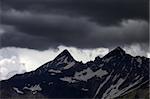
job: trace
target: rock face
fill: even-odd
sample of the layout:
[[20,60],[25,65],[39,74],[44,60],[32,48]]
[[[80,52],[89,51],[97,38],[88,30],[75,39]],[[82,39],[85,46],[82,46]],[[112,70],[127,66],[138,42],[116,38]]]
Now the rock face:
[[[140,90],[141,86],[148,86],[149,80],[149,59],[144,57],[139,57],[141,56],[134,57],[130,55],[125,53],[126,52],[119,47],[113,50],[102,58],[98,57],[96,57],[94,61],[86,62],[88,63],[84,64],[81,62],[77,62],[71,55],[67,50],[65,50],[54,59],[54,60],[47,63],[35,70],[36,71],[29,72],[22,74],[16,75],[13,77],[7,80],[1,81],[0,84],[1,88],[0,89],[0,95],[2,99],[4,98],[13,99],[18,98],[16,99],[29,98],[41,98],[39,99],[46,98],[92,98],[107,99],[111,99],[115,98],[122,97],[136,90]],[[142,95],[142,93],[140,97],[141,99]]]

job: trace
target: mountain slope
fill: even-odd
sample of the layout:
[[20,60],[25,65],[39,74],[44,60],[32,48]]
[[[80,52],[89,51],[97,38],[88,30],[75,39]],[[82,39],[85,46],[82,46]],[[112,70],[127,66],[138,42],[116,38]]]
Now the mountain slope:
[[98,57],[96,57],[94,61],[86,62],[88,63],[84,64],[81,62],[77,62],[71,55],[67,50],[65,50],[54,59],[54,60],[47,63],[40,67],[34,71],[23,74],[17,75],[7,80],[3,81],[0,82],[1,87],[0,90],[0,96],[3,98],[19,98],[74,98],[95,98],[104,99],[117,98],[117,97],[126,95],[128,93],[140,88],[141,85],[147,85],[149,82],[149,59],[144,57],[139,57],[141,56],[134,57],[130,55],[125,53],[126,52],[119,47],[118,47],[106,55],[102,58]]

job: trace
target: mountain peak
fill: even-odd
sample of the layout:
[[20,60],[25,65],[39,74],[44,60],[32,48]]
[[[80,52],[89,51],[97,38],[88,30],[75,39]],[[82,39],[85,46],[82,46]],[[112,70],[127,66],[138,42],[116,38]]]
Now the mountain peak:
[[125,51],[120,47],[118,47],[116,48],[109,53],[112,53],[118,55],[124,55],[125,53]]
[[124,50],[120,47],[115,48],[114,50],[122,52],[124,52]]
[[66,48],[65,50],[60,53],[59,55],[65,56],[69,56],[70,57],[71,56],[72,57],[70,53]]
[[66,48],[65,50],[60,53],[55,59],[56,60],[63,58],[62,59],[68,58],[69,61],[73,61],[74,59],[70,53]]
[[68,50],[66,49],[61,52],[62,53],[70,54]]
[[120,56],[121,56],[125,55],[125,51],[120,47],[118,47],[114,49],[108,53],[105,57],[113,56],[117,56],[115,55]]
[[118,47],[116,48],[112,51],[120,53],[121,55],[125,54],[125,51],[120,47]]

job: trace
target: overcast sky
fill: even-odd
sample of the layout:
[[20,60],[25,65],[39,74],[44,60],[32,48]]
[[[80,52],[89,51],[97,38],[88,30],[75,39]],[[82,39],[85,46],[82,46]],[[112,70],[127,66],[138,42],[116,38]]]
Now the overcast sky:
[[[30,71],[35,69],[42,64],[52,59],[65,48],[66,49],[70,50],[76,59],[85,62],[94,59],[97,55],[106,54],[111,49],[120,46],[126,50],[129,54],[134,55],[146,56],[148,54],[149,36],[149,0],[1,0],[0,5],[1,9],[0,10],[0,76],[1,74],[0,80],[8,78],[17,73],[20,73],[26,71]],[[10,66],[17,66],[10,70]],[[10,73],[12,75],[7,75]],[[54,55],[50,56],[49,54]],[[41,56],[39,57],[35,55]],[[20,70],[17,69],[20,68]]]
[[148,9],[149,5],[148,0],[88,0],[2,0],[1,3],[2,8],[1,11],[1,26],[0,30],[1,38],[1,47],[13,46],[27,48],[31,48],[41,50],[56,47],[60,45],[73,46],[80,48],[87,48],[108,47],[113,47],[125,45],[135,44],[139,44],[145,48],[148,44],[149,37],[148,34],[148,23],[149,13]]

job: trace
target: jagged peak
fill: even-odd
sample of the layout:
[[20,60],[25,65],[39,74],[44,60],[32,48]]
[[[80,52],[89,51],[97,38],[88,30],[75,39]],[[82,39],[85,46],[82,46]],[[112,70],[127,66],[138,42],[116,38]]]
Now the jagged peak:
[[114,51],[126,52],[120,47],[118,47],[113,50]]
[[118,47],[116,48],[111,51],[106,55],[104,57],[112,56],[116,56],[117,55],[121,56],[125,55],[125,51],[120,47]]
[[64,50],[59,54],[70,55],[71,56],[70,52],[66,49]]
[[74,59],[70,53],[67,49],[63,50],[55,59],[56,60],[62,58],[62,57],[67,58],[71,61],[74,60]]
[[112,52],[117,52],[121,54],[122,55],[126,54],[125,53],[125,51],[120,47],[115,48]]

